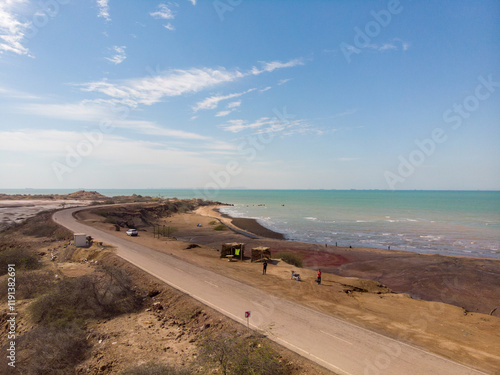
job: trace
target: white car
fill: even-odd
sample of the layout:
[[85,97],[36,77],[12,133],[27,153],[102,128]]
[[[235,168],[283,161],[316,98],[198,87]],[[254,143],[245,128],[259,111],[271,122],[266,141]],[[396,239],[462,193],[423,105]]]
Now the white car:
[[137,229],[131,229],[127,230],[126,234],[129,236],[137,236],[138,234],[138,233]]

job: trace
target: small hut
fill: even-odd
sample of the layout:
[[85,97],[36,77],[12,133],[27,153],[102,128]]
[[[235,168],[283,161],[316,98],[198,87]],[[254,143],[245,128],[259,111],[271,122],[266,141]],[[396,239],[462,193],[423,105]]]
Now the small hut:
[[224,243],[221,250],[220,257],[221,258],[239,259],[242,260],[244,259],[244,250],[245,244],[241,243]]
[[251,262],[260,261],[258,260],[267,259],[269,260],[271,257],[270,247],[257,247],[251,249]]
[[88,241],[87,240],[87,235],[83,233],[75,233],[74,236],[74,242],[76,247],[88,247],[89,245]]

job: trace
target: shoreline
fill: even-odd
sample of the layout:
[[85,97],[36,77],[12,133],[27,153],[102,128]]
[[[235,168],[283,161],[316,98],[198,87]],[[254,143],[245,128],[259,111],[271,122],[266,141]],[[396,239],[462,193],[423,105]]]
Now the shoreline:
[[[462,308],[467,312],[478,312],[489,314],[499,304],[495,301],[500,301],[500,286],[497,279],[500,274],[500,260],[492,258],[430,254],[423,254],[401,250],[391,250],[376,248],[329,246],[283,239],[278,239],[262,237],[254,238],[248,236],[240,237],[244,233],[235,232],[223,235],[196,239],[197,243],[215,248],[219,247],[221,242],[244,242],[248,248],[260,246],[270,247],[272,255],[282,252],[291,253],[302,258],[305,269],[320,269],[326,273],[347,277],[353,277],[373,280],[387,286],[396,293],[407,294],[416,299],[448,303]],[[225,225],[235,227],[230,216],[220,214],[215,206],[199,208],[195,213],[217,219]],[[243,225],[240,231],[253,229],[257,232],[263,227],[254,218],[238,222]],[[500,308],[491,315],[500,316]],[[264,234],[264,232],[252,234]]]
[[274,231],[260,224],[257,219],[251,218],[237,218],[224,213],[221,213],[219,208],[223,206],[218,206],[213,208],[213,211],[218,213],[222,217],[230,220],[232,225],[241,230],[245,232],[248,232],[257,236],[267,238],[282,240],[286,240],[284,234]]
[[[383,251],[384,252],[396,253],[400,252],[410,254],[415,254],[423,256],[437,256],[457,258],[488,260],[500,260],[499,258],[476,255],[446,254],[420,252],[398,249],[394,248],[390,250],[381,247],[357,246],[345,246],[325,245],[320,243],[310,242],[305,242],[297,240],[286,239],[285,234],[271,230],[259,223],[257,219],[251,218],[234,217],[230,215],[220,212],[219,208],[224,206],[215,206],[212,210],[222,217],[228,219],[233,226],[236,227],[236,232],[239,230],[253,234],[259,237],[293,242],[311,244],[309,245],[323,246],[327,249],[343,248],[372,250],[375,252]],[[233,230],[235,228],[229,228]]]

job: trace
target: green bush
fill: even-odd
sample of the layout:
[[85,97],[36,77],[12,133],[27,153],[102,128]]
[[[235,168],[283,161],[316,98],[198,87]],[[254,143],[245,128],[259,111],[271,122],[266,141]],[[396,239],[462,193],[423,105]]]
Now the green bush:
[[209,225],[216,225],[217,223],[217,221],[213,220],[209,222]]
[[293,265],[297,267],[303,267],[303,258],[299,255],[291,253],[278,253],[273,256],[273,258],[275,258],[280,259],[289,264]]
[[228,228],[225,225],[221,224],[218,225],[213,228],[213,230],[220,231],[225,230]]

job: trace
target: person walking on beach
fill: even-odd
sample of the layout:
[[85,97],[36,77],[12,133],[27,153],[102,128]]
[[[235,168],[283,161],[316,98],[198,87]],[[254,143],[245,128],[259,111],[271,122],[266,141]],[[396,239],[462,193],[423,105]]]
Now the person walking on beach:
[[265,259],[263,263],[263,275],[265,275],[267,270],[267,259]]
[[321,283],[321,271],[322,270],[318,269],[317,274],[317,278],[316,282],[318,283],[319,286]]

